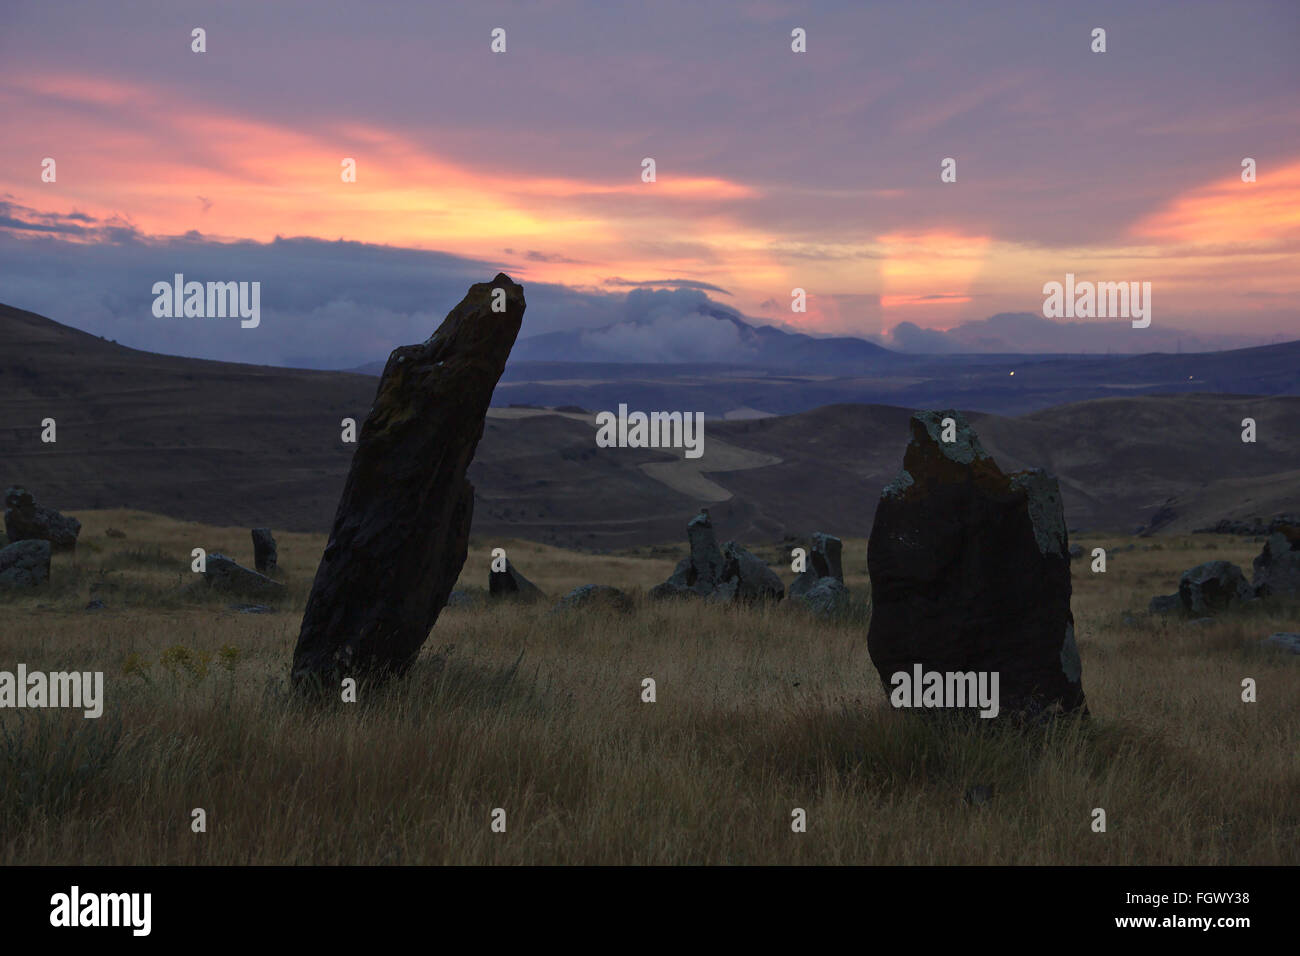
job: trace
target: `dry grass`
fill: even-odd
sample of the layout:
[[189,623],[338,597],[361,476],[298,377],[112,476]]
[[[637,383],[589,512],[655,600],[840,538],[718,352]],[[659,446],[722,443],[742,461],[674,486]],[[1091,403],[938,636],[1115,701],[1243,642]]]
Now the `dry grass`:
[[[324,540],[317,535],[278,535],[291,594],[274,615],[240,615],[224,609],[229,601],[186,590],[190,548],[202,546],[251,563],[248,530],[204,528],[132,512],[88,512],[76,560],[57,557],[50,589],[0,604],[0,668],[104,670],[107,704],[99,721],[68,712],[0,711],[0,863],[892,863],[1271,864],[1300,862],[1299,659],[1258,649],[1260,636],[1299,628],[1295,607],[1253,612],[1201,626],[1146,617],[1149,596],[1173,590],[1180,569],[1216,556],[1248,566],[1259,544],[1200,536],[1159,541],[1159,550],[1113,554],[1105,576],[1077,561],[1074,606],[1092,720],[1016,733],[999,726],[953,726],[890,711],[867,654],[865,616],[821,626],[788,605],[753,611],[640,601],[634,616],[548,615],[549,605],[445,610],[410,678],[383,689],[362,688],[361,703],[309,708],[285,694],[285,679],[301,611]],[[519,568],[553,597],[582,582],[608,583],[639,591],[667,576],[679,552],[649,549],[617,556],[581,555],[522,542],[476,542],[461,586],[483,588],[490,546],[504,545]],[[847,580],[859,595],[866,593],[865,542],[848,541]],[[967,807],[961,796],[972,784],[993,784],[992,803]],[[1257,680],[1259,703],[1241,703],[1240,681]],[[207,810],[208,833],[191,833],[190,810]],[[640,702],[642,678],[657,680],[658,702]],[[790,832],[794,807],[808,811],[807,833]],[[495,807],[508,811],[505,835],[488,828]],[[1108,833],[1091,832],[1094,807],[1107,810]],[[110,605],[104,612],[82,610],[93,595]]]

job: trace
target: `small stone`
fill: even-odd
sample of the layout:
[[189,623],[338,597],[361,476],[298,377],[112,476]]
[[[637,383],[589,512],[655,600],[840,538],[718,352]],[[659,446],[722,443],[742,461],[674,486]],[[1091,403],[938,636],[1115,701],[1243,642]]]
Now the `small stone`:
[[489,596],[493,599],[500,599],[504,598],[528,602],[536,601],[545,597],[544,593],[513,566],[507,558],[504,571],[489,571]]
[[246,595],[270,595],[279,596],[285,592],[284,585],[257,572],[243,567],[232,560],[218,553],[207,555],[204,579],[213,590]]
[[11,544],[0,550],[0,590],[6,589],[17,590],[37,587],[48,582],[50,576],[51,546],[49,541],[37,539],[27,539]]
[[1288,632],[1277,632],[1263,639],[1261,643],[1265,646],[1295,654],[1300,654],[1300,633]]
[[1239,567],[1226,561],[1213,561],[1203,563],[1183,572],[1179,585],[1179,596],[1184,610],[1199,617],[1237,608],[1254,599],[1255,594]]
[[1252,585],[1259,596],[1289,596],[1300,595],[1300,525],[1285,525],[1277,528],[1266,540],[1261,554],[1254,559]]
[[576,588],[563,597],[556,605],[552,612],[579,610],[604,610],[622,614],[630,613],[633,609],[632,599],[621,590],[610,586],[588,584]]
[[9,541],[14,543],[29,540],[43,540],[49,542],[53,552],[73,552],[82,525],[77,519],[66,517],[56,510],[36,505],[30,492],[21,487],[9,487],[5,496],[5,529]]
[[85,610],[88,611],[95,611],[107,609],[107,605],[101,600],[97,599],[93,599],[86,605]]
[[846,611],[850,605],[849,589],[840,581],[833,577],[825,577],[818,580],[812,587],[805,591],[797,598],[818,617],[823,618],[833,617]]

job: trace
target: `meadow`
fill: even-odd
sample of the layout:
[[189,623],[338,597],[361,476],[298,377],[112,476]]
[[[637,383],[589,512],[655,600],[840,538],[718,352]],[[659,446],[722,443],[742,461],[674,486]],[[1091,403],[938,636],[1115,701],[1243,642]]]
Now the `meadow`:
[[[792,603],[749,609],[698,603],[651,603],[644,592],[669,574],[686,544],[605,554],[578,553],[521,541],[475,539],[459,586],[481,599],[473,606],[444,609],[410,675],[380,687],[363,684],[357,704],[303,702],[288,692],[287,669],[324,535],[276,534],[289,593],[270,614],[238,614],[190,572],[190,550],[198,545],[252,565],[248,529],[208,527],[132,511],[86,511],[76,556],[56,555],[49,587],[0,600],[0,667],[105,672],[105,715],[89,721],[78,711],[0,711],[0,864],[1295,864],[1300,856],[1300,657],[1260,648],[1262,636],[1300,627],[1296,605],[1275,604],[1200,623],[1147,616],[1149,597],[1175,590],[1179,571],[1205,560],[1225,558],[1248,569],[1261,544],[1228,536],[1081,537],[1084,548],[1138,545],[1110,556],[1104,575],[1075,561],[1073,609],[1091,718],[1017,730],[1001,721],[954,723],[891,710],[866,650],[870,602],[864,539],[845,540],[844,563],[854,611],[836,622],[817,621]],[[552,599],[537,605],[486,602],[489,553],[496,546]],[[613,584],[634,594],[636,611],[549,613],[557,597],[583,583]],[[790,582],[788,559],[775,545],[747,542]],[[976,784],[993,788],[987,803],[963,799]],[[1256,680],[1258,702],[1242,702],[1241,681]],[[489,826],[496,807],[507,811],[504,834]],[[190,828],[195,807],[206,811],[206,833]],[[794,809],[806,811],[806,833],[790,828]],[[641,701],[646,677],[656,681],[656,702]],[[1106,810],[1106,832],[1093,831],[1094,808]]]

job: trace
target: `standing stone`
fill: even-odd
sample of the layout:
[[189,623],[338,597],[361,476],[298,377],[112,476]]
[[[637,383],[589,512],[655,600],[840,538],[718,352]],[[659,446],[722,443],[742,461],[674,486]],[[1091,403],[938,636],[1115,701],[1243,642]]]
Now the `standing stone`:
[[251,532],[254,551],[254,565],[257,571],[263,574],[273,574],[278,568],[278,552],[276,543],[270,528],[253,528]]
[[690,553],[688,557],[679,562],[669,579],[651,589],[651,597],[656,598],[699,596],[709,596],[717,587],[722,577],[723,557],[717,543],[708,510],[703,508],[688,524],[687,529]]
[[543,592],[516,569],[507,558],[504,571],[489,571],[489,596],[494,599],[508,598],[521,601],[531,602],[545,598]]
[[0,590],[17,590],[37,587],[47,582],[50,576],[51,546],[47,540],[28,539],[7,546],[0,550]]
[[[342,677],[367,672],[379,675],[404,673],[413,662],[455,584],[466,559],[474,491],[465,474],[482,434],[491,397],[518,334],[525,309],[523,288],[500,273],[492,282],[475,284],[426,343],[396,348],[385,366],[374,403],[363,425],[332,529],[306,607],[290,673],[296,686],[336,686]],[[504,302],[504,312],[493,311],[494,301]]]
[[1201,564],[1183,572],[1179,584],[1179,597],[1183,610],[1198,617],[1238,608],[1255,597],[1254,591],[1246,580],[1243,572],[1237,565],[1224,561],[1213,561]]
[[786,591],[779,577],[760,559],[734,541],[730,541],[719,549],[707,509],[702,509],[687,525],[690,555],[679,563],[668,580],[651,589],[650,596],[654,599],[700,597],[726,602],[734,601],[781,600]]
[[[1087,712],[1072,614],[1068,540],[1057,480],[1040,469],[1004,475],[960,412],[916,412],[901,473],[881,493],[868,546],[868,563],[874,602],[867,647],[888,696],[894,674],[920,667],[927,672],[998,672],[1000,713],[1033,716],[1058,710]],[[943,419],[953,418],[955,441],[943,442]]]
[[56,510],[36,505],[30,492],[21,487],[11,487],[6,490],[5,503],[5,529],[8,540],[12,543],[27,540],[43,540],[49,542],[53,552],[73,551],[81,528],[80,522],[76,519],[64,516]]
[[844,585],[841,559],[842,551],[842,542],[839,538],[816,531],[812,536],[812,545],[808,555],[807,569],[798,575],[789,590],[791,598],[801,596],[815,586],[824,578],[832,578]]
[[1293,525],[1280,525],[1268,536],[1261,554],[1254,559],[1252,584],[1257,594],[1263,596],[1300,595],[1300,523]]

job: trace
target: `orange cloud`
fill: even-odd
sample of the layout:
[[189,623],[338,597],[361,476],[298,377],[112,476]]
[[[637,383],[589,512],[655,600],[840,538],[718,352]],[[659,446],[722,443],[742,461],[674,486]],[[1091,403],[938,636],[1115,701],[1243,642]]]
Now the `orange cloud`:
[[1162,209],[1133,224],[1132,233],[1138,237],[1184,243],[1256,243],[1275,240],[1300,238],[1300,161],[1269,170],[1267,162],[1258,170],[1258,180],[1253,183],[1242,182],[1239,174],[1197,188],[1176,198]]

